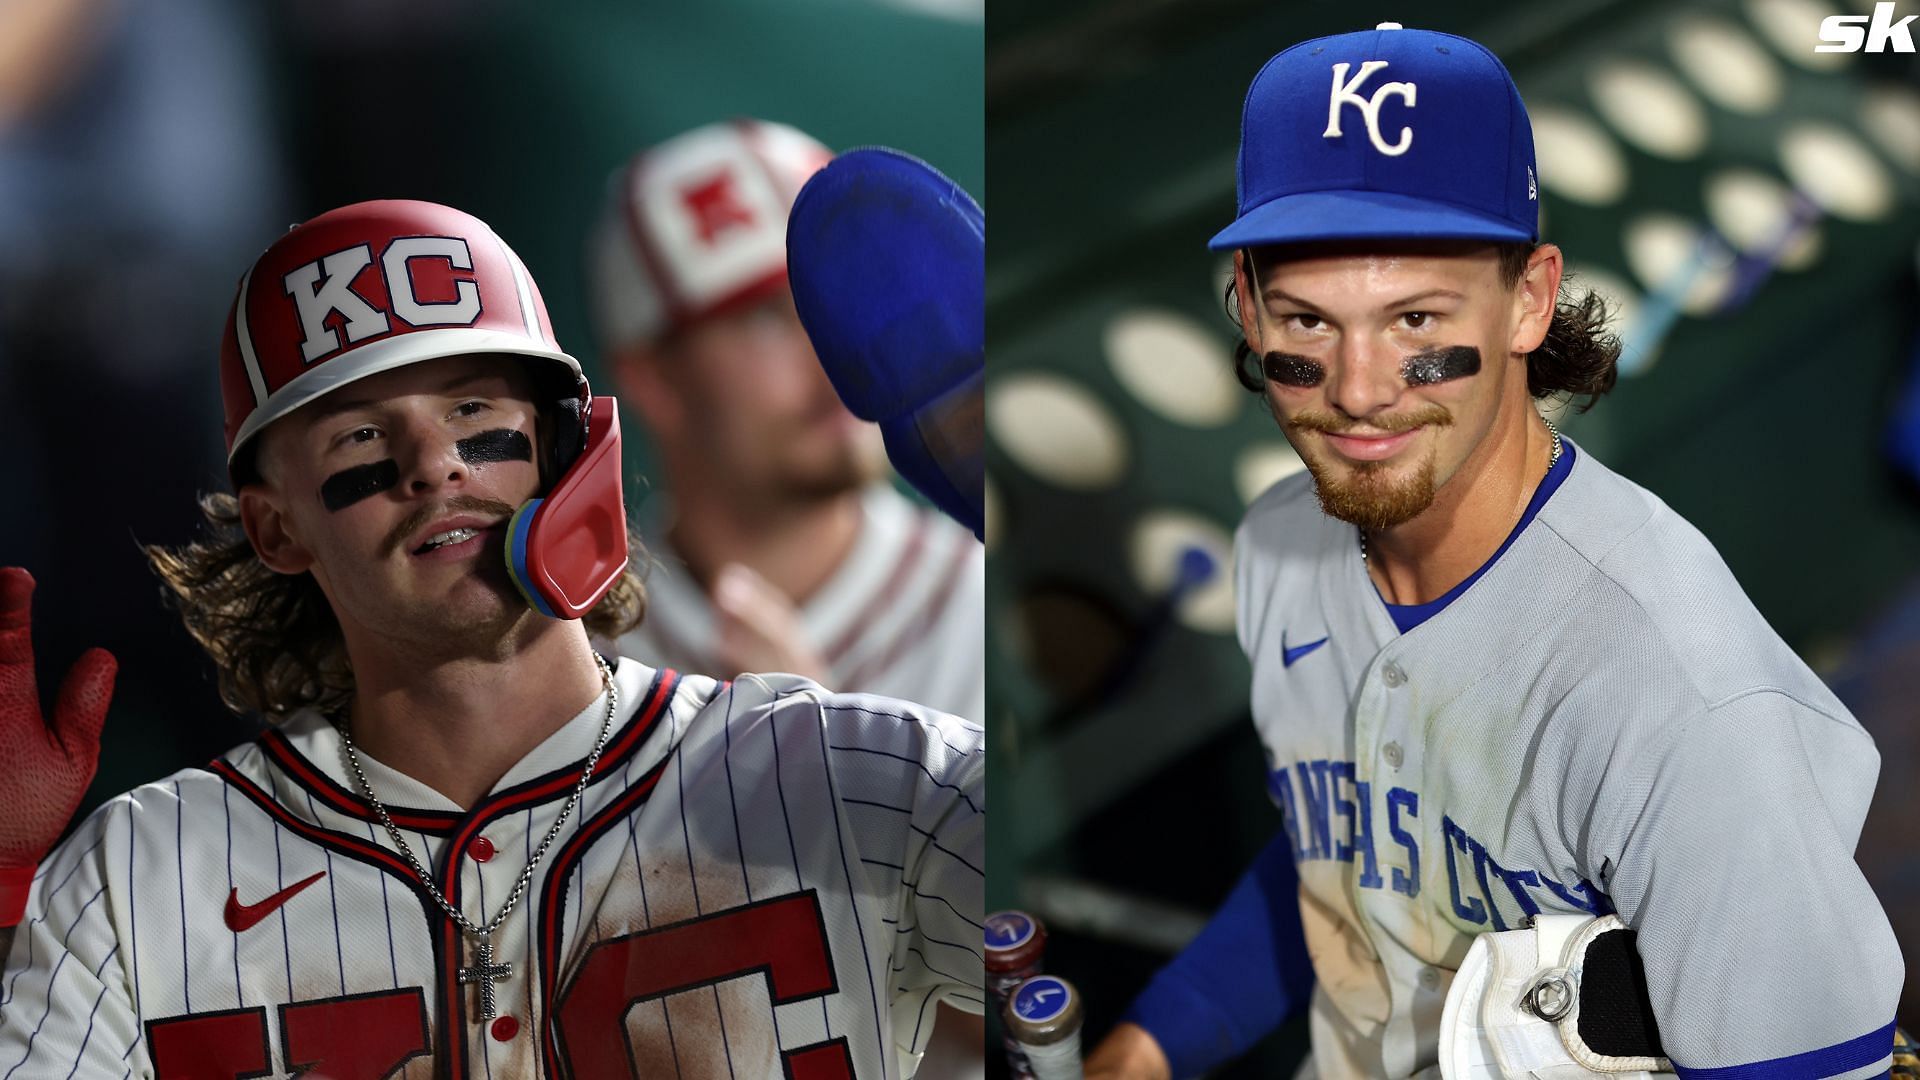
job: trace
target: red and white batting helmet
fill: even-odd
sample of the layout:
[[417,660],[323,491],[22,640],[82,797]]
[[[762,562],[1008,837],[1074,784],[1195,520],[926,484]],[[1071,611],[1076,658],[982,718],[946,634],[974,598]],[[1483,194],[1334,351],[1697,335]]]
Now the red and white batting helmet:
[[613,398],[593,398],[579,362],[559,347],[538,289],[522,261],[488,225],[463,211],[422,201],[380,199],[335,209],[295,227],[268,248],[242,278],[226,325],[220,360],[229,468],[237,486],[254,477],[248,447],[267,425],[329,392],[376,373],[435,358],[474,354],[507,354],[534,358],[537,370],[553,374],[554,393],[540,393],[554,425],[546,494],[522,506],[512,519],[506,557],[513,579],[534,608],[552,617],[577,618],[596,602],[626,566],[628,556],[621,486],[618,414]]
[[637,155],[611,178],[608,198],[590,245],[596,321],[604,342],[612,346],[651,341],[706,318],[759,301],[787,286],[785,233],[789,211],[801,186],[834,156],[826,147],[793,127],[772,122],[744,119],[693,129]]
[[538,289],[518,256],[482,220],[450,207],[413,200],[381,200],[354,204],[325,213],[291,229],[262,254],[241,281],[222,344],[221,373],[229,464],[266,425],[323,394],[369,375],[432,358],[469,353],[509,353],[548,359],[563,366],[584,386],[581,364],[559,347]]

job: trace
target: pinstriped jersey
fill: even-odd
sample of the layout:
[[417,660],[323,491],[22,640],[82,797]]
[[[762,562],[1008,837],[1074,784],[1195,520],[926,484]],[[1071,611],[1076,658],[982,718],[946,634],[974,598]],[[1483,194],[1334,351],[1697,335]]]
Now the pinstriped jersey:
[[[912,503],[889,486],[875,486],[863,496],[861,529],[855,545],[832,576],[800,609],[802,630],[828,667],[824,681],[834,690],[880,694],[921,703],[978,722],[985,710],[985,644],[981,619],[984,602],[984,548],[970,533],[940,514]],[[655,546],[655,565],[648,577],[649,605],[645,623],[622,639],[620,651],[682,670],[727,677],[716,657],[716,635],[709,600],[671,548]]]
[[1474,935],[1517,928],[1533,913],[1619,914],[1634,930],[1664,1048],[1681,1075],[1884,1075],[1903,964],[1884,912],[1852,859],[1880,764],[1870,737],[1757,613],[1708,541],[1651,494],[1609,470],[1570,442],[1507,546],[1462,587],[1418,613],[1389,608],[1366,573],[1353,527],[1323,514],[1305,473],[1281,482],[1253,504],[1236,538],[1240,639],[1253,664],[1252,708],[1301,882],[1300,908],[1317,981],[1309,1014],[1318,1075],[1404,1077],[1435,1066],[1442,1005]]
[[[476,948],[435,904],[349,780],[337,731],[318,713],[304,712],[210,764],[134,790],[98,810],[40,866],[0,992],[0,1076],[278,1077],[305,1070],[337,1080],[382,1077],[902,1077],[925,1044],[937,1002],[982,1010],[983,746],[980,728],[897,700],[833,694],[791,676],[746,676],[728,685],[622,660],[615,670],[621,708],[588,789],[490,943],[493,970],[480,973]],[[480,925],[496,914],[575,786],[607,712],[604,695],[528,755],[466,812],[398,770],[362,756],[368,779],[452,903]],[[480,982],[491,984],[497,1017],[484,1018]]]

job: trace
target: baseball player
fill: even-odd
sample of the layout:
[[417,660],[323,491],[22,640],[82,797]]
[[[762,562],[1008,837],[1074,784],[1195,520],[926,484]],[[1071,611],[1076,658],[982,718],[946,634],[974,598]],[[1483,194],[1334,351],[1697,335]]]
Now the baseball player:
[[[1523,103],[1500,61],[1472,40],[1389,25],[1297,44],[1260,70],[1244,103],[1237,218],[1210,246],[1236,254],[1230,305],[1246,337],[1239,364],[1309,468],[1255,501],[1237,535],[1238,633],[1252,664],[1252,706],[1284,828],[1198,939],[1157,975],[1088,1064],[1092,1077],[1190,1076],[1239,1052],[1290,1014],[1308,1013],[1313,1052],[1305,1076],[1435,1076],[1443,1002],[1477,935],[1520,933],[1547,916],[1616,917],[1634,936],[1661,1055],[1681,1077],[1862,1076],[1887,1073],[1902,963],[1884,914],[1851,857],[1879,768],[1870,737],[1755,611],[1708,541],[1653,495],[1613,472],[1543,419],[1535,402],[1554,393],[1594,400],[1613,386],[1617,353],[1595,300],[1561,300],[1562,252],[1540,241],[1532,135]],[[1521,1076],[1579,1076],[1592,1070],[1541,1045]]]
[[591,240],[595,304],[603,349],[632,409],[653,439],[664,479],[647,620],[622,641],[623,650],[725,678],[741,670],[792,670],[834,688],[901,696],[974,719],[984,716],[984,549],[968,532],[937,512],[915,505],[881,481],[886,463],[877,427],[854,419],[837,397],[796,314],[787,276],[787,218],[798,189],[832,156],[823,145],[787,125],[744,119],[695,129],[639,154],[610,181],[607,204]]
[[[107,803],[38,865],[0,987],[0,1076],[331,1077],[683,1076],[889,1078],[911,1074],[941,1002],[982,1009],[983,748],[977,726],[897,699],[832,694],[797,676],[744,674],[728,683],[594,650],[635,623],[645,598],[628,564],[615,401],[591,395],[578,363],[556,344],[538,291],[522,263],[482,221],[433,203],[382,200],[324,213],[277,240],[242,279],[221,355],[230,461],[237,494],[204,500],[214,531],[195,546],[150,552],[194,635],[217,660],[227,700],[275,720],[256,741]],[[0,667],[5,746],[38,711],[14,668]],[[24,639],[24,600],[11,585],[0,618],[0,664],[15,664]],[[55,710],[62,732],[99,728],[78,690]],[[10,804],[39,781],[16,772],[4,779]]]

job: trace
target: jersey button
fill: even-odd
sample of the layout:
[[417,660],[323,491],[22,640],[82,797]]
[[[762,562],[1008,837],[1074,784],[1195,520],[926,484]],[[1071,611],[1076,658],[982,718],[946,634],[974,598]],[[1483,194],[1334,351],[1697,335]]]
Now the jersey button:
[[1440,982],[1439,972],[1434,968],[1430,966],[1423,968],[1420,972],[1418,978],[1420,985],[1427,990],[1432,991],[1437,990]]
[[1407,680],[1404,670],[1395,662],[1390,661],[1382,668],[1382,679],[1387,687],[1396,689],[1404,685]]
[[484,835],[474,837],[467,846],[467,853],[474,861],[483,863],[488,861],[493,857],[495,850],[493,843]]
[[518,1032],[520,1022],[513,1016],[501,1016],[496,1019],[491,1026],[490,1031],[491,1035],[496,1041],[505,1042],[511,1041]]
[[1397,742],[1388,742],[1383,748],[1382,753],[1389,766],[1397,770],[1402,766],[1404,758],[1403,750]]

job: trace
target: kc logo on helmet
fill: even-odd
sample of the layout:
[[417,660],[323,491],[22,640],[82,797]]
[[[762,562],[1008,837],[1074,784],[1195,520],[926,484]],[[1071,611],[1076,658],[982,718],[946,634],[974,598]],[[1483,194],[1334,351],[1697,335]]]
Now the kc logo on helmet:
[[[282,285],[296,306],[303,335],[301,350],[308,365],[345,346],[383,335],[392,329],[388,315],[352,289],[353,280],[374,261],[370,245],[363,244],[338,251],[300,266],[285,275]],[[469,277],[455,280],[453,301],[422,301],[416,291],[412,263],[420,259],[444,260],[453,271],[473,271],[472,255],[466,240],[454,237],[422,236],[397,238],[388,243],[380,259],[391,311],[411,326],[471,326],[482,312],[479,285]],[[345,337],[327,321],[336,312],[342,316]]]
[[1873,15],[1833,15],[1822,19],[1820,30],[1821,44],[1815,47],[1815,52],[1856,52],[1881,53],[1890,48],[1897,53],[1914,53],[1916,48],[1908,26],[1919,16],[1909,15],[1895,22],[1893,18],[1898,5],[1892,0],[1883,0],[1875,4]]
[[1385,98],[1398,95],[1410,109],[1416,105],[1416,85],[1411,82],[1389,82],[1379,85],[1369,97],[1362,97],[1357,91],[1372,75],[1388,66],[1388,61],[1373,60],[1364,62],[1351,80],[1345,81],[1351,65],[1343,61],[1332,67],[1332,82],[1327,125],[1322,137],[1333,138],[1342,137],[1341,118],[1343,106],[1350,104],[1359,108],[1365,123],[1371,143],[1381,154],[1398,157],[1409,149],[1413,138],[1411,128],[1403,125],[1394,144],[1385,143],[1379,127],[1379,112]]

